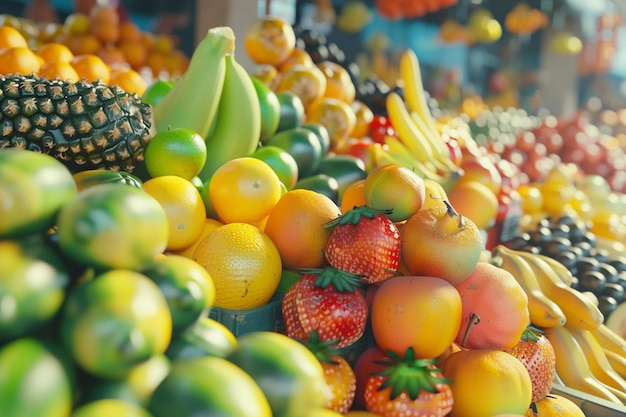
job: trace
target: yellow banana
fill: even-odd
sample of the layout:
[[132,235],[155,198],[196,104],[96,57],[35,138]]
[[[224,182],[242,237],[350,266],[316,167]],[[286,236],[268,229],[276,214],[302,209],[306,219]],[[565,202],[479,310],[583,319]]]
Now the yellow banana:
[[562,280],[546,261],[532,253],[523,251],[518,251],[520,255],[525,259],[534,271],[540,287],[544,294],[558,305],[564,313],[566,317],[566,323],[589,330],[593,330],[603,323],[604,317],[596,304],[589,298],[584,295],[579,291],[565,284]]
[[259,100],[252,80],[246,69],[235,60],[235,55],[225,55],[226,71],[222,93],[220,98],[216,121],[213,129],[205,139],[207,146],[207,162],[198,176],[205,181],[222,165],[229,160],[249,155],[257,149],[260,140],[261,122],[261,112]]
[[622,404],[622,400],[596,378],[591,371],[585,354],[580,345],[565,326],[558,326],[546,330],[545,334],[555,350],[556,368],[557,374],[565,386],[578,390],[584,393],[598,397],[612,402],[618,404]]
[[153,108],[153,115],[157,132],[173,128],[186,128],[194,131],[205,138],[214,122],[223,88],[226,69],[225,56],[234,52],[235,44],[235,35],[233,29],[227,26],[221,26],[210,29],[194,50],[186,72],[177,80],[172,88]]
[[557,260],[553,258],[543,254],[535,254],[535,256],[542,259],[550,265],[550,266],[557,274],[566,285],[571,286],[574,278],[572,273],[564,264]]
[[622,393],[622,395],[616,394],[623,400],[626,396],[626,381],[612,367],[601,345],[590,331],[575,326],[571,326],[566,325],[566,327],[579,344],[584,352],[590,367],[591,371],[598,380],[607,385]]
[[605,348],[603,348],[604,353],[608,361],[611,366],[622,378],[626,378],[626,357],[625,357]]
[[503,245],[498,245],[491,250],[492,257],[500,260],[498,266],[506,270],[511,273],[525,291],[528,297],[528,308],[531,322],[535,325],[542,328],[548,328],[565,325],[566,321],[566,317],[560,307],[543,293],[537,280],[535,273],[526,260],[517,254],[515,250],[509,248]]
[[373,166],[380,166],[384,165],[389,164],[403,165],[403,161],[398,160],[395,156],[391,154],[386,150],[382,148],[379,144],[375,144],[368,147],[368,158],[373,161]]
[[608,350],[614,352],[619,355],[626,358],[626,339],[625,339],[605,324],[601,324],[598,328],[592,330],[592,332],[595,337],[605,350]]
[[440,174],[434,171],[424,162],[418,160],[402,141],[395,137],[391,136],[387,136],[384,140],[388,148],[387,152],[393,156],[404,166],[414,171],[424,179],[428,178],[441,184],[445,185],[448,181],[455,180],[451,174]]

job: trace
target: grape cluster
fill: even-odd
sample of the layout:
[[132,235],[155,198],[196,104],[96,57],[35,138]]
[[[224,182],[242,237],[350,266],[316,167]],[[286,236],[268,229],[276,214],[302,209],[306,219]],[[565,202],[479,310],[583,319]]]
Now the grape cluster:
[[626,301],[626,256],[612,256],[606,251],[597,247],[595,234],[590,231],[589,224],[571,216],[553,217],[549,216],[537,222],[534,228],[523,232],[509,241],[507,245],[514,249],[543,254],[561,262],[571,271],[574,278],[571,286],[581,291],[588,291],[594,294],[598,300],[598,305],[606,320],[614,309],[621,303]]

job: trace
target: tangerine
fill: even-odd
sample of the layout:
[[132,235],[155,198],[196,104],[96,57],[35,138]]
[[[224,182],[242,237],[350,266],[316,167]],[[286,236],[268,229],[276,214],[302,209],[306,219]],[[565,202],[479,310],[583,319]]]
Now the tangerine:
[[364,194],[365,179],[361,179],[353,182],[346,188],[341,198],[340,206],[342,214],[355,207],[366,205]]
[[326,78],[320,69],[316,66],[296,64],[281,74],[276,90],[277,92],[286,91],[290,91],[296,94],[302,101],[305,108],[309,107],[314,103],[322,98],[326,89]]
[[166,175],[148,179],[142,183],[142,187],[146,192],[158,201],[165,211],[169,226],[169,236],[166,249],[171,251],[182,249],[192,244],[200,235],[206,219],[206,212],[202,198],[196,188],[190,181],[176,175]]
[[325,126],[328,131],[331,145],[331,149],[349,137],[350,133],[353,131],[357,121],[355,112],[351,105],[341,100],[330,97],[324,97],[312,104],[307,108],[306,117],[306,122],[316,122]]
[[38,74],[41,78],[56,79],[56,78],[70,82],[76,82],[80,78],[77,73],[71,65],[67,62],[56,60],[52,60],[44,63],[40,68]]
[[267,15],[257,18],[249,27],[245,33],[244,42],[245,49],[251,60],[258,64],[269,64],[274,66],[278,66],[289,57],[296,45],[296,36],[292,25],[286,19],[276,16]]
[[448,201],[456,209],[458,213],[473,221],[479,229],[486,230],[495,224],[499,206],[499,202],[497,197],[489,186],[481,182],[472,180],[457,182],[448,193]]
[[324,96],[338,99],[350,104],[354,101],[356,94],[356,89],[351,77],[347,70],[341,65],[335,62],[329,60],[325,60],[318,63],[317,66],[321,71],[326,79],[326,88],[323,94]]
[[147,84],[144,78],[135,70],[126,66],[116,68],[112,69],[109,84],[112,85],[117,85],[127,92],[136,94],[140,96],[144,93],[147,88]]
[[36,51],[37,55],[38,55],[46,61],[60,61],[64,62],[69,63],[74,56],[74,55],[68,46],[64,44],[57,42],[51,42],[41,45]]
[[0,74],[5,74],[18,73],[23,75],[27,75],[38,72],[42,62],[38,56],[33,51],[27,47],[19,46],[14,46],[0,49]]
[[118,44],[118,48],[122,51],[126,61],[133,69],[137,70],[143,67],[147,61],[148,53],[145,47],[139,42],[134,42],[123,40]]
[[197,245],[192,258],[205,268],[213,280],[215,287],[215,307],[236,310],[243,310],[259,307],[268,303],[274,294],[280,280],[282,272],[280,253],[270,237],[256,226],[239,222],[222,225],[216,228],[207,234]]
[[330,235],[330,230],[325,228],[326,223],[338,217],[341,213],[339,207],[328,197],[320,193],[306,189],[294,189],[285,193],[275,205],[268,217],[264,230],[276,245],[284,265],[290,268],[318,268],[325,263],[324,250]]
[[13,27],[4,25],[6,26],[0,26],[0,49],[11,47],[29,47],[26,39],[19,30]]
[[69,62],[76,71],[80,78],[84,78],[91,82],[99,80],[106,84],[108,84],[110,80],[111,70],[109,66],[98,56],[93,54],[78,54]]
[[194,253],[195,249],[201,240],[210,232],[216,228],[225,224],[220,221],[212,218],[206,218],[200,234],[196,240],[190,245],[182,249],[177,251],[173,251],[173,253],[190,258],[192,258]]
[[95,55],[101,50],[103,45],[101,41],[93,35],[89,33],[85,33],[87,34],[70,35],[66,42],[74,55],[92,54]]
[[554,394],[548,394],[545,398],[535,403],[537,410],[537,414],[530,408],[525,414],[526,417],[533,417],[537,416],[548,417],[585,417],[585,414],[581,408],[572,400],[562,395]]

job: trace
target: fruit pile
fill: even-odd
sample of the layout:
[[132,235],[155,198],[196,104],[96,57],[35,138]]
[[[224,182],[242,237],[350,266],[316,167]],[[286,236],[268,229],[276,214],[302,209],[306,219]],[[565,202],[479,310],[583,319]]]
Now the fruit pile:
[[[573,417],[585,415],[573,401],[552,391],[558,383],[600,399],[621,411],[626,403],[626,339],[605,321],[603,298],[584,286],[582,256],[567,264],[566,253],[599,257],[623,242],[620,193],[571,164],[558,164],[539,182],[532,182],[517,165],[475,140],[462,118],[436,119],[430,109],[416,54],[407,50],[399,60],[403,90],[391,90],[384,96],[384,117],[356,98],[356,88],[347,69],[328,59],[316,62],[297,43],[296,31],[283,20],[267,15],[245,32],[245,50],[260,67],[250,74],[234,59],[235,34],[230,27],[212,27],[197,47],[184,74],[172,82],[154,81],[141,97],[97,82],[45,80],[29,74],[4,76],[0,85],[5,105],[0,110],[4,133],[0,158],[0,187],[6,194],[0,213],[0,365],[0,402],[10,415],[63,416],[126,415],[155,417],[204,414],[301,417],[427,415],[459,417],[550,414],[566,408]],[[212,316],[272,314],[268,328],[242,328],[237,334]],[[559,229],[545,220],[566,214],[577,221]],[[36,391],[28,376],[45,371]],[[603,263],[617,269],[619,259],[607,257]]]

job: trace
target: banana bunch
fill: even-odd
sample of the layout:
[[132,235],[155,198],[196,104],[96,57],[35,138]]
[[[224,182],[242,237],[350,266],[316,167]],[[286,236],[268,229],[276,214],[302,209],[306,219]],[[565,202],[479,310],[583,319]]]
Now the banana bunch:
[[604,318],[597,305],[597,300],[571,287],[573,277],[570,271],[560,262],[545,255],[511,249],[501,244],[492,249],[491,254],[493,262],[510,272],[526,292],[528,296],[528,306],[531,322],[544,330],[555,351],[557,379],[563,385],[617,404],[626,404],[626,340],[604,324]]
[[208,157],[205,165],[199,176],[204,182],[226,161],[251,154],[258,146],[261,130],[261,110],[257,94],[250,75],[235,57],[235,33],[228,25],[209,29],[206,35],[194,50],[187,70],[168,93],[155,106],[153,112],[157,131],[180,127],[193,130],[206,139]]
[[450,188],[462,174],[462,170],[454,164],[449,155],[448,150],[428,105],[422,79],[421,71],[418,59],[414,51],[407,48],[400,57],[400,74],[403,84],[403,97],[393,91],[388,94],[386,100],[386,108],[390,121],[398,136],[385,138],[386,149],[381,148],[375,149],[374,159],[378,164],[389,163],[396,163],[412,169],[424,178],[428,178],[438,182],[446,189]]

